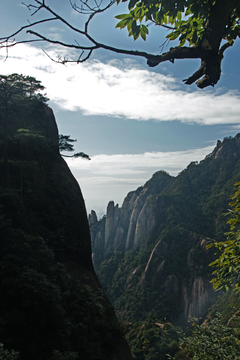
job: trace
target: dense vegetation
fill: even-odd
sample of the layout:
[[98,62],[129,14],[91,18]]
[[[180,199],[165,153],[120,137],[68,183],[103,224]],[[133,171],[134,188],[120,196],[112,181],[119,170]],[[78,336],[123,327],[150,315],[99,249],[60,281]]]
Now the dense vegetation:
[[234,184],[239,187],[236,192],[231,196],[232,201],[229,204],[232,208],[225,214],[231,216],[227,223],[230,224],[230,231],[226,233],[227,239],[224,241],[214,241],[208,245],[208,248],[215,246],[218,250],[218,258],[209,265],[218,268],[212,273],[217,275],[212,281],[214,289],[220,289],[224,288],[226,290],[233,287],[236,292],[240,292],[239,281],[240,257],[240,232],[239,228],[240,220],[240,182]]
[[52,112],[45,103],[47,99],[39,92],[44,88],[36,79],[16,74],[0,77],[0,238],[0,344],[0,359],[49,360],[112,359],[123,338],[121,330],[117,322],[112,308],[100,287],[92,267],[90,239],[86,213],[79,187],[59,153],[57,129]]
[[[230,137],[218,142],[213,152],[200,162],[193,162],[175,178],[161,171],[155,174],[142,188],[149,191],[148,201],[164,204],[164,210],[159,218],[159,225],[150,237],[146,238],[144,244],[126,251],[122,248],[114,249],[114,245],[104,252],[104,244],[93,250],[96,271],[105,290],[115,309],[120,320],[132,323],[133,330],[144,325],[143,329],[147,330],[146,323],[149,318],[155,318],[151,330],[154,335],[157,328],[156,323],[164,324],[163,319],[176,325],[187,326],[187,320],[183,315],[183,310],[176,299],[178,296],[172,287],[170,294],[167,290],[166,283],[169,276],[178,278],[181,286],[187,286],[189,296],[191,296],[191,283],[193,278],[202,279],[207,283],[211,280],[213,269],[208,266],[214,258],[214,251],[206,251],[205,245],[212,239],[219,243],[226,240],[226,232],[230,230],[226,218],[223,214],[227,211],[230,195],[236,191],[234,184],[240,179],[240,149],[239,145],[240,135],[237,134],[234,139]],[[135,360],[146,359],[165,358],[156,346],[151,348],[155,355],[147,353],[143,344],[146,338],[136,352],[136,344],[139,340],[139,331],[135,330],[135,338],[130,336],[134,333],[131,329],[127,336],[130,342]],[[143,281],[145,270],[153,249],[160,240],[168,245],[169,250],[152,260],[152,266],[148,273],[148,278]],[[167,343],[162,336],[157,344],[166,343],[166,352],[170,353],[171,342],[177,339],[173,336]],[[164,270],[156,284],[154,277],[164,262]],[[97,224],[101,230],[105,227],[106,217]],[[208,308],[206,308],[204,313],[206,316]]]

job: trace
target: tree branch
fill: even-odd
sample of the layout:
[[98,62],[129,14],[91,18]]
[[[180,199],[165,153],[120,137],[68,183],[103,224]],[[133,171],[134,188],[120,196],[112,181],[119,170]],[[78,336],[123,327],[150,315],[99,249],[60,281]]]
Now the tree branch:
[[[0,38],[0,44],[4,44],[5,43],[16,36],[17,35],[24,30],[46,22],[52,21],[58,19],[55,17],[53,18],[43,19],[27,25],[23,26],[18,30],[10,35],[9,36]],[[18,43],[20,43],[19,41]]]
[[[58,58],[58,60],[54,60],[47,54],[50,59],[59,63],[66,64],[67,62],[76,63],[80,63],[86,61],[91,55],[93,51],[100,48],[120,54],[143,57],[147,60],[147,64],[151,67],[154,67],[165,61],[171,61],[172,63],[177,59],[201,59],[201,66],[196,72],[187,79],[183,80],[186,84],[191,84],[197,81],[197,87],[202,88],[210,85],[214,86],[219,80],[221,73],[221,63],[224,51],[233,44],[234,41],[226,43],[219,49],[222,40],[226,34],[226,28],[229,27],[230,15],[240,0],[217,0],[210,10],[209,17],[203,37],[199,45],[190,47],[175,47],[160,55],[151,54],[141,51],[129,50],[117,48],[98,42],[89,34],[89,25],[95,16],[109,9],[117,0],[110,0],[107,5],[102,7],[103,0],[94,0],[93,6],[88,2],[91,0],[80,0],[81,6],[78,6],[70,0],[71,7],[80,14],[89,16],[83,25],[83,29],[74,27],[66,20],[47,5],[44,0],[34,0],[37,5],[30,4],[28,5],[22,3],[30,9],[34,9],[32,16],[44,9],[54,17],[40,20],[21,27],[19,30],[6,37],[0,38],[0,47],[4,47],[8,48],[20,43],[28,43],[36,41],[42,41],[72,49],[81,50],[80,54],[76,60]],[[76,33],[89,41],[89,45],[85,46],[75,40],[75,44],[55,40],[43,35],[39,32],[32,30],[35,26],[47,23],[57,20]],[[15,41],[15,37],[25,30],[29,34],[39,38],[32,40]]]

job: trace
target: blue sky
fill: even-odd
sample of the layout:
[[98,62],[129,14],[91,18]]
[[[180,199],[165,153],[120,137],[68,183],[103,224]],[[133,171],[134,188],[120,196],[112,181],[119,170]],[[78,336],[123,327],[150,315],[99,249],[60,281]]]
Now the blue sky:
[[[200,64],[200,60],[182,60],[160,64],[154,68],[149,68],[144,59],[116,54],[102,50],[97,50],[87,62],[76,65],[72,64],[62,65],[53,62],[43,53],[42,48],[52,57],[73,57],[77,53],[43,43],[22,44],[9,49],[8,58],[5,62],[6,53],[4,49],[0,49],[1,73],[6,74],[16,72],[34,76],[42,82],[50,99],[49,104],[53,109],[60,132],[78,140],[75,146],[76,151],[83,151],[90,155],[91,161],[80,159],[67,161],[82,190],[88,212],[93,208],[99,215],[105,212],[108,201],[112,200],[120,205],[128,192],[144,184],[154,172],[163,169],[175,176],[192,161],[199,161],[212,151],[218,139],[222,140],[226,136],[233,136],[240,131],[240,87],[239,83],[240,41],[238,40],[233,47],[227,50],[222,65],[222,75],[220,81],[214,88],[198,89],[196,85],[186,86],[181,81],[196,71]],[[100,14],[90,26],[91,35],[111,46],[148,51],[156,54],[161,52],[162,47],[167,31],[150,25],[150,35],[146,42],[140,39],[135,42],[127,36],[126,30],[115,29],[116,22],[113,15],[124,12],[124,7],[115,6],[105,14]],[[27,24],[27,19],[32,20],[30,11],[17,0],[0,0],[1,9],[0,20],[1,37],[16,30],[19,26]],[[81,17],[71,9],[68,0],[50,0],[46,2],[75,25],[82,26]],[[55,23],[39,28],[43,33],[59,40],[80,41],[76,35]],[[41,18],[39,12],[33,20]],[[168,47],[177,44],[172,42]]]

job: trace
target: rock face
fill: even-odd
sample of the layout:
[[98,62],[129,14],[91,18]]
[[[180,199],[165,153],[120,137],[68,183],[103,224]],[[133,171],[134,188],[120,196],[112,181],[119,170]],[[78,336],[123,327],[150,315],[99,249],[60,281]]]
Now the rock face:
[[[1,235],[0,244],[0,308],[0,338],[6,348],[20,351],[22,359],[46,360],[60,358],[68,359],[72,358],[76,359],[123,360],[132,359],[130,352],[121,332],[112,307],[103,292],[92,265],[90,232],[84,203],[80,188],[58,151],[58,132],[52,109],[38,101],[25,115],[20,110],[13,108],[8,119],[7,130],[7,142],[0,141],[0,228]],[[110,207],[108,221],[106,225],[106,247],[117,220],[116,216],[112,218]],[[3,124],[0,120],[0,135],[3,140]],[[92,221],[96,221],[93,214]]]
[[[123,249],[126,251],[130,249],[140,247],[145,241],[159,226],[159,218],[164,211],[164,201],[157,198],[153,200],[152,195],[149,189],[140,187],[134,192],[128,194],[124,201],[121,210],[118,205],[114,206],[114,201],[110,201],[107,207],[107,213],[100,225],[96,220],[96,214],[93,210],[89,216],[89,220],[93,249],[97,251],[98,247],[104,243],[104,252],[106,252],[112,247],[115,251]],[[161,175],[171,181],[171,177],[163,172]],[[95,251],[92,255],[95,256]]]
[[240,134],[232,138],[227,138],[217,143],[215,150],[199,163],[193,162],[175,178],[162,171],[157,172],[143,187],[129,193],[124,200],[122,207],[115,206],[112,201],[108,204],[106,217],[98,221],[94,211],[89,218],[93,252],[93,261],[101,282],[118,313],[124,319],[145,320],[151,313],[159,318],[166,317],[173,321],[177,322],[192,316],[203,316],[208,307],[215,301],[216,295],[210,282],[212,277],[212,270],[208,265],[214,258],[214,251],[206,250],[206,244],[210,239],[225,240],[224,234],[227,230],[226,220],[220,215],[227,210],[230,195],[234,192],[234,184],[240,179]]

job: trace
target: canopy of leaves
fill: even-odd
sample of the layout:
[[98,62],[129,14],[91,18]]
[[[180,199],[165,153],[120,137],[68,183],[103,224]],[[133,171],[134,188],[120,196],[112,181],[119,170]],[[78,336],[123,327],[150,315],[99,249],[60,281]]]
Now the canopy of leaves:
[[240,293],[240,281],[239,277],[240,267],[240,231],[239,227],[240,223],[240,181],[234,185],[238,187],[236,192],[231,196],[232,201],[228,204],[232,207],[231,208],[226,215],[231,216],[227,223],[230,225],[230,231],[226,233],[227,237],[227,240],[219,242],[216,241],[208,245],[208,248],[215,246],[218,250],[217,254],[218,258],[213,262],[210,265],[218,268],[213,272],[216,276],[212,281],[215,290],[223,289],[227,290],[234,285],[236,291]]
[[193,319],[193,327],[191,335],[188,337],[183,337],[180,342],[181,351],[172,359],[183,359],[206,360],[223,360],[221,359],[232,360],[239,359],[240,355],[240,350],[239,329],[239,314],[236,314],[232,320],[235,323],[236,329],[222,324],[220,314],[216,314],[216,317],[207,323],[199,324],[197,319]]
[[21,74],[14,73],[9,75],[0,75],[0,96],[6,101],[14,101],[15,103],[19,100],[25,98],[34,99],[45,103],[49,100],[46,96],[41,93],[45,88],[41,83],[41,81],[37,80],[33,77],[29,76],[25,76]]
[[[148,29],[144,23],[166,26],[171,32],[167,36],[168,39],[173,40],[179,38],[179,46],[183,46],[187,40],[190,45],[197,45],[201,44],[209,19],[212,10],[219,1],[213,0],[183,0],[173,1],[165,0],[161,1],[155,0],[130,0],[128,3],[129,13],[116,16],[116,18],[122,20],[115,26],[121,28],[127,27],[129,36],[133,36],[135,40],[140,36],[145,40],[148,33]],[[240,25],[239,21],[240,15],[240,6],[236,4],[236,8],[232,9],[223,37],[226,40],[231,43],[240,35]],[[117,0],[117,3],[124,2],[127,0]]]
[[127,333],[126,338],[130,346],[133,357],[133,359],[140,360],[166,360],[166,354],[170,354],[173,355],[178,349],[178,335],[176,330],[172,324],[162,321],[158,321],[150,317],[145,323],[140,322],[133,324],[132,323],[128,324],[129,330]]
[[[238,0],[231,0],[227,1],[223,0],[183,0],[173,1],[165,0],[161,1],[155,0],[129,0],[128,5],[129,13],[119,15],[115,17],[121,21],[115,26],[121,29],[126,27],[128,31],[129,36],[133,36],[135,41],[140,35],[145,41],[148,33],[148,25],[152,23],[168,28],[170,32],[166,37],[170,40],[179,39],[179,46],[171,49],[166,53],[148,59],[148,66],[155,66],[164,61],[169,60],[173,62],[175,59],[194,58],[201,58],[201,68],[185,81],[186,84],[191,84],[198,79],[197,86],[203,88],[210,85],[214,86],[219,80],[221,73],[221,67],[220,67],[224,52],[228,47],[233,45],[235,39],[240,36],[240,5]],[[189,47],[183,47],[187,40]],[[118,3],[127,1],[125,0],[117,0]],[[221,44],[224,39],[224,45]]]

